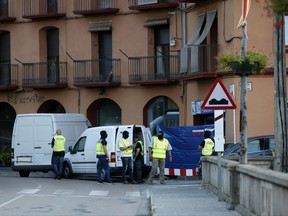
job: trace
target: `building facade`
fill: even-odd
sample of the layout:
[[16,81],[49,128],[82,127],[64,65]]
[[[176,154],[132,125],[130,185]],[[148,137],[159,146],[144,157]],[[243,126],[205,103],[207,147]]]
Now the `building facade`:
[[[221,78],[226,88],[233,94],[237,109],[225,111],[225,135],[228,143],[239,139],[240,78],[231,71],[219,71],[217,67],[217,56],[227,51],[238,53],[241,49],[241,30],[237,26],[241,13],[241,1],[237,0],[62,0],[20,0],[0,0],[0,133],[2,146],[10,143],[15,116],[22,113],[84,113],[94,126],[121,124],[143,124],[147,126],[156,118],[169,112],[179,113],[179,120],[176,124],[183,126],[209,124],[214,122],[213,111],[205,112],[199,108],[199,104],[204,100],[216,78]],[[269,67],[259,75],[248,76],[247,109],[248,136],[274,134],[274,118],[273,113],[274,103],[273,50],[273,17],[268,14],[265,0],[252,1],[248,19],[248,35],[247,50],[261,51],[269,57]]]

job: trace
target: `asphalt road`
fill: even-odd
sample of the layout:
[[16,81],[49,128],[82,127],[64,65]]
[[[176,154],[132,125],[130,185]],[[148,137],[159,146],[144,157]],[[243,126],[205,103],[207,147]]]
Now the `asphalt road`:
[[43,216],[47,215],[52,216],[66,216],[99,215],[103,216],[108,215],[150,215],[150,208],[149,191],[146,184],[132,185],[126,185],[116,182],[111,185],[105,184],[99,186],[95,180],[69,179],[55,180],[51,177],[33,176],[27,178],[2,176],[0,179],[1,190],[0,188],[0,215],[7,216]]
[[196,177],[181,177],[166,179],[166,185],[159,184],[159,180],[155,180],[153,184],[134,184],[124,185],[121,181],[121,177],[117,176],[112,178],[113,184],[111,185],[106,184],[98,185],[96,180],[96,176],[79,176],[73,179],[54,180],[52,172],[46,173],[31,173],[28,178],[21,178],[17,172],[12,172],[11,169],[0,169],[0,216],[83,216],[97,215],[104,216],[113,216],[117,215],[134,216],[192,216],[208,215],[221,216],[237,216],[241,215],[232,210],[228,210],[225,202],[219,202],[216,195],[202,188],[200,180]]

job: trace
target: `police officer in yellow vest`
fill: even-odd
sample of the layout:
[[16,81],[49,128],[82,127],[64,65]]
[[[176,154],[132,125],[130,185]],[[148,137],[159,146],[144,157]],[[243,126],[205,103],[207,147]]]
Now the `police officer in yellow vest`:
[[105,172],[105,178],[108,184],[111,184],[110,171],[109,162],[109,158],[108,147],[106,139],[108,135],[106,131],[105,130],[101,130],[103,131],[100,131],[100,138],[96,145],[96,152],[98,160],[97,165],[97,170],[98,184],[102,184],[102,171],[104,168]]
[[[199,148],[197,149],[202,151],[202,156],[209,156],[215,154],[214,148],[214,144],[215,142],[213,138],[210,138],[211,134],[211,132],[207,130],[205,130],[204,133],[204,139],[198,147]],[[198,177],[202,178],[202,166],[201,157],[197,168],[197,173]]]
[[134,184],[137,183],[134,179],[133,172],[133,158],[132,152],[133,154],[133,149],[134,145],[132,144],[130,144],[129,137],[129,132],[127,131],[123,131],[122,136],[122,137],[119,141],[118,146],[120,150],[121,154],[122,166],[122,176],[123,184],[127,184],[129,183],[126,178],[126,176],[127,168],[129,175],[130,183]]
[[161,184],[166,184],[164,180],[164,172],[166,156],[166,151],[168,151],[169,155],[169,161],[172,162],[172,151],[171,153],[172,148],[168,140],[164,138],[164,134],[162,130],[157,133],[157,136],[153,136],[152,141],[149,146],[149,155],[151,160],[152,158],[152,167],[149,175],[147,179],[148,183],[152,184],[156,173],[159,166],[160,173],[159,178]]
[[66,141],[65,137],[61,134],[61,130],[59,129],[56,130],[56,135],[54,136],[52,140],[51,147],[53,148],[52,161],[52,167],[55,175],[54,179],[58,179],[61,180],[63,165],[65,153],[65,145]]
[[142,183],[144,182],[142,178],[142,167],[144,163],[144,148],[143,143],[139,137],[139,135],[136,135],[135,138],[134,156],[134,167],[135,175],[136,179],[135,179],[137,183]]
[[204,133],[204,139],[198,147],[199,150],[202,150],[202,156],[209,156],[214,154],[214,139],[209,137],[211,136],[211,132],[207,130],[205,130]]

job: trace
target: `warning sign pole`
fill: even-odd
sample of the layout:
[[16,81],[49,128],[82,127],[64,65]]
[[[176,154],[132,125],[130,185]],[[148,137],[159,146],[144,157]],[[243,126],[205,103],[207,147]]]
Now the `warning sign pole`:
[[223,122],[224,116],[224,111],[222,110],[231,109],[236,109],[236,105],[230,94],[225,87],[221,80],[222,79],[217,78],[214,83],[210,91],[206,97],[201,107],[203,109],[214,109],[214,119],[215,135],[214,139],[215,143],[215,152],[217,152],[218,158],[218,192],[219,192],[218,196],[218,200],[221,201],[223,200],[222,190],[221,167],[221,152],[224,152],[224,120]]
[[221,201],[223,200],[222,191],[222,182],[221,178],[222,174],[221,169],[221,152],[225,151],[224,150],[224,120],[223,122],[224,116],[224,111],[222,110],[215,110],[214,113],[214,117],[215,135],[214,139],[215,143],[215,152],[217,152],[218,160],[218,183],[218,200]]

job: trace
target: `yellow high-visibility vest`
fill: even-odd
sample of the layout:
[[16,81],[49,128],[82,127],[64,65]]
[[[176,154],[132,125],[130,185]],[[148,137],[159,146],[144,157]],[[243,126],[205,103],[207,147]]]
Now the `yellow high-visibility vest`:
[[156,137],[152,137],[154,138],[153,145],[153,150],[152,157],[154,158],[158,158],[165,159],[166,157],[166,152],[168,148],[168,140],[164,138],[163,140],[159,140],[158,137],[154,136]]
[[66,140],[64,136],[60,135],[56,135],[55,137],[54,135],[54,142],[53,151],[56,152],[60,152],[65,151],[65,146],[64,148]]
[[205,141],[204,149],[203,147],[202,151],[202,155],[207,156],[208,156],[212,155],[214,146],[214,143],[212,139],[211,138],[207,138],[203,140]]
[[[136,144],[139,143],[140,143],[141,149],[141,154],[143,157],[144,153],[144,149],[143,142],[140,140],[139,139],[136,143]],[[136,145],[135,147],[135,153],[136,151]]]
[[[102,140],[101,139],[97,142],[96,147],[96,154],[99,155],[105,155],[103,144],[101,142]],[[106,145],[106,148],[108,152],[108,145]]]
[[[124,147],[128,147],[130,145],[129,141],[124,139],[120,139],[119,142],[121,142]],[[132,148],[129,148],[121,152],[124,152],[125,155],[131,155],[133,151]]]

